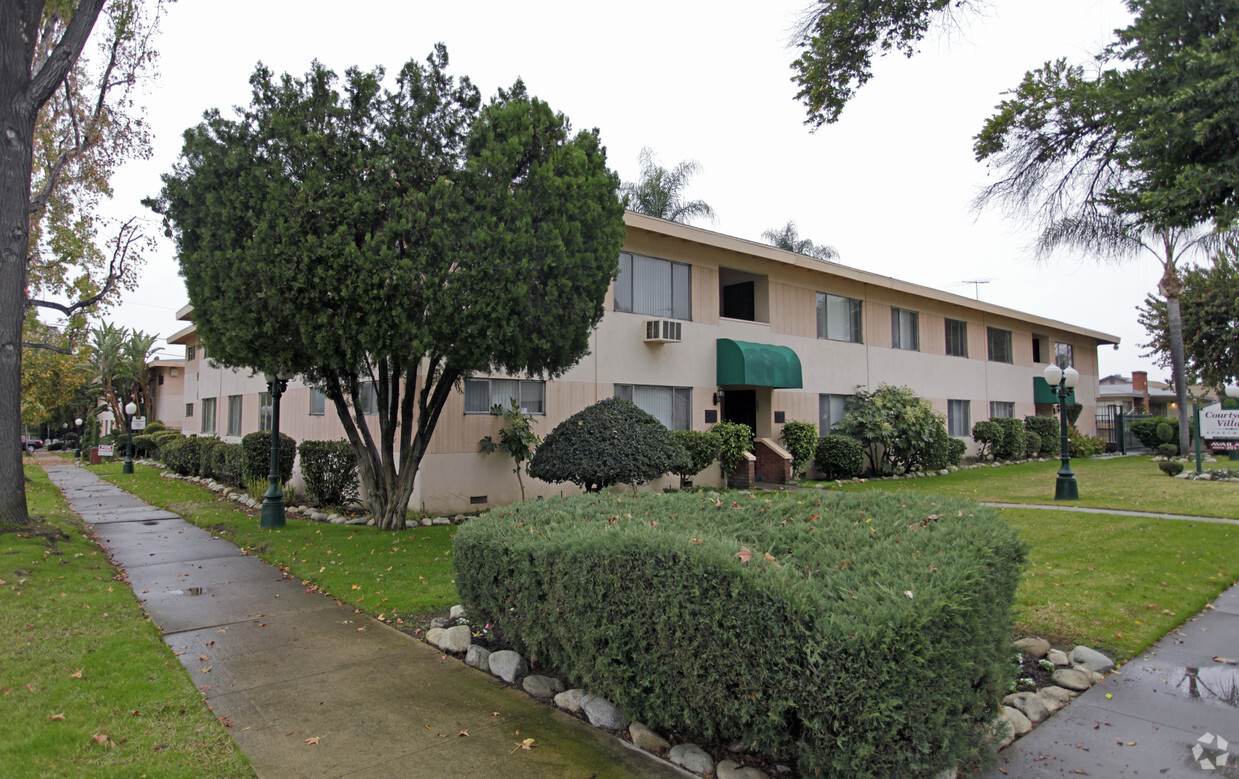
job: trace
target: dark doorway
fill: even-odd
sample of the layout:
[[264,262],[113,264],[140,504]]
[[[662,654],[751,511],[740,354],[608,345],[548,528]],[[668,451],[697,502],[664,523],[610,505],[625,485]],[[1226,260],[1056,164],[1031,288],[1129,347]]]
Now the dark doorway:
[[721,315],[726,318],[755,321],[755,286],[753,281],[727,285],[722,288],[722,308]]
[[725,421],[748,425],[756,437],[757,405],[756,390],[726,389],[722,406],[722,416]]

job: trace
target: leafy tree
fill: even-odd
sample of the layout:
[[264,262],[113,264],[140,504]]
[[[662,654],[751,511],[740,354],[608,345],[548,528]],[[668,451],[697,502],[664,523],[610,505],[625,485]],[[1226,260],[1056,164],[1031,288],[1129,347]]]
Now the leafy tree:
[[[1239,252],[1239,243],[1230,241],[1223,252],[1218,253],[1211,264],[1191,267],[1184,272],[1180,304],[1185,352],[1185,373],[1187,383],[1200,383],[1217,391],[1239,380],[1239,345],[1234,336],[1239,330],[1239,273],[1235,258]],[[1166,367],[1170,364],[1170,335],[1167,300],[1150,294],[1139,309],[1139,321],[1152,339],[1142,346],[1149,351],[1142,356],[1156,358],[1159,366]],[[1180,420],[1179,429],[1184,427]]]
[[671,432],[688,454],[684,467],[672,471],[680,478],[680,487],[684,489],[686,481],[703,471],[718,459],[721,446],[721,441],[718,435],[712,431],[676,430]]
[[639,158],[641,166],[640,177],[637,182],[625,183],[620,187],[620,193],[629,209],[643,214],[685,224],[699,216],[713,221],[715,217],[713,209],[703,200],[684,201],[684,192],[691,177],[702,171],[698,161],[684,161],[669,170],[656,163],[652,149],[642,148]]
[[714,425],[710,431],[719,437],[720,445],[718,458],[724,478],[728,479],[744,459],[744,453],[752,451],[754,438],[753,429],[744,424],[733,422],[724,421]]
[[800,421],[792,421],[784,424],[780,436],[787,450],[793,456],[792,471],[793,478],[798,477],[809,463],[813,460],[819,436],[817,426],[812,423]]
[[763,240],[776,247],[822,260],[833,261],[838,259],[838,253],[833,247],[823,244],[819,245],[806,238],[800,238],[795,223],[789,220],[783,227],[765,230],[762,235]]
[[[573,134],[568,120],[528,93],[520,80],[483,106],[473,83],[447,74],[447,50],[439,45],[422,65],[412,60],[399,71],[393,91],[382,88],[383,71],[348,70],[339,89],[336,75],[317,62],[304,77],[275,77],[261,65],[252,76],[253,98],[234,120],[214,110],[186,134],[183,153],[153,207],[164,215],[174,235],[197,327],[216,361],[225,365],[299,374],[329,397],[355,450],[370,510],[380,528],[402,527],[415,477],[445,403],[465,375],[494,372],[560,375],[584,354],[615,270],[624,232],[617,184],[596,131]],[[378,415],[366,417],[360,394],[364,382],[372,382]]]
[[84,403],[82,395],[87,381],[76,365],[84,358],[85,350],[81,345],[75,354],[71,338],[58,330],[37,321],[32,326],[39,342],[55,345],[57,349],[28,349],[23,352],[21,376],[21,418],[23,423],[30,424],[54,421],[58,423],[74,420],[94,405]]
[[[75,318],[133,281],[141,241],[132,222],[120,226],[109,256],[93,242],[103,223],[95,208],[100,198],[110,194],[108,179],[121,160],[145,156],[149,148],[143,118],[133,107],[134,95],[155,57],[152,41],[162,3],[156,0],[146,5],[138,0],[47,0],[43,2],[6,3],[0,19],[0,116],[5,139],[0,145],[0,323],[0,440],[18,440],[23,354],[31,348],[70,350],[61,344],[33,340],[39,333],[23,329],[34,321],[33,306],[53,310]],[[20,458],[14,447],[0,447],[0,527],[29,523]],[[82,56],[87,41],[101,16],[98,56]]]
[[488,454],[501,451],[511,456],[515,463],[514,472],[517,477],[521,492],[521,501],[525,501],[525,492],[521,475],[522,470],[527,470],[527,464],[541,440],[531,428],[532,416],[523,412],[516,398],[511,398],[509,407],[505,408],[498,405],[492,407],[491,413],[502,417],[506,425],[500,430],[498,443],[488,435],[478,442],[483,453]]
[[871,391],[860,388],[846,401],[844,418],[835,427],[834,431],[853,438],[864,446],[871,466],[876,473],[883,474],[893,473],[898,469],[910,472],[923,469],[932,446],[939,440],[934,427],[945,427],[945,419],[927,400],[916,396],[912,388],[882,384],[877,390]]
[[558,425],[535,451],[529,467],[529,475],[547,482],[571,482],[589,492],[597,492],[619,482],[635,485],[687,468],[688,454],[667,428],[654,417],[627,400],[611,397],[598,402],[569,417]]

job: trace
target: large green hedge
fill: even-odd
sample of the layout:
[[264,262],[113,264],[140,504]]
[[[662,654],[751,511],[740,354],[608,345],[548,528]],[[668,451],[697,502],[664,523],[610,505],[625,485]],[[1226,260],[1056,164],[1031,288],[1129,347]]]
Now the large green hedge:
[[307,497],[313,505],[342,507],[357,499],[359,488],[356,451],[349,441],[326,441],[304,440],[298,446],[298,453],[301,462],[300,471],[305,484]]
[[[243,483],[248,484],[259,479],[267,479],[270,473],[271,431],[259,431],[248,434],[242,438],[241,444],[244,449],[245,456],[243,478]],[[281,432],[278,467],[280,483],[287,483],[290,479],[296,455],[297,441]]]
[[994,511],[965,501],[898,492],[805,496],[712,496],[680,493],[556,498],[497,509],[461,527],[455,538],[457,589],[475,621],[498,623],[518,649],[569,675],[573,683],[614,700],[628,715],[653,727],[742,742],[756,750],[796,760],[802,776],[924,776],[989,754],[984,735],[1010,678],[1011,607],[1026,547]]

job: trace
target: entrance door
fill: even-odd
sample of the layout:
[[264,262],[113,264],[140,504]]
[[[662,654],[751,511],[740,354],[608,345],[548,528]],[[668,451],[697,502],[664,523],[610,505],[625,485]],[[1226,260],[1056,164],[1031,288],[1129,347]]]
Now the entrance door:
[[724,421],[747,425],[753,432],[755,437],[757,432],[757,399],[755,390],[726,389],[722,406],[722,417]]

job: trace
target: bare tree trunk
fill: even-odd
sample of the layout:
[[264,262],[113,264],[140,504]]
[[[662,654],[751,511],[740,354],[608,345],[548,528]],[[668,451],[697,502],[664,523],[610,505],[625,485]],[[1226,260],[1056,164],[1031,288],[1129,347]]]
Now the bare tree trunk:
[[1182,455],[1186,455],[1190,449],[1190,423],[1185,366],[1185,351],[1180,304],[1182,284],[1173,260],[1166,263],[1163,277],[1159,285],[1159,290],[1166,299],[1168,325],[1171,351],[1172,377],[1176,393],[1179,428],[1178,446]]

